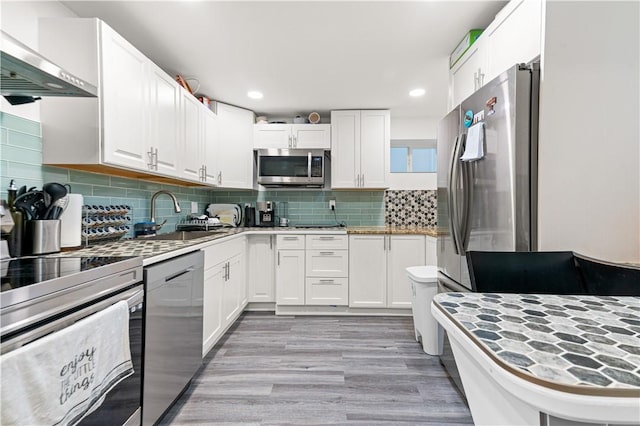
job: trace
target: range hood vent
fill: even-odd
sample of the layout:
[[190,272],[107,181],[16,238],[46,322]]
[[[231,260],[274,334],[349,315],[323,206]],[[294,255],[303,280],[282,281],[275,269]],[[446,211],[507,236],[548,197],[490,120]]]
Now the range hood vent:
[[[25,98],[36,96],[91,97],[96,97],[98,92],[96,87],[77,77],[58,66],[4,32],[0,30],[0,46],[1,54],[0,58],[1,70],[0,93],[4,96],[8,96],[9,102],[13,103],[11,99],[23,99],[22,104]],[[32,101],[38,99],[32,97]]]

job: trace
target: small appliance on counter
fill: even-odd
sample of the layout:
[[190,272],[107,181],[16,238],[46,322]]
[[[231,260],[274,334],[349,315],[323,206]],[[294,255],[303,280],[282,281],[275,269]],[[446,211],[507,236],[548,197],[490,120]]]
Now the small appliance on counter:
[[275,226],[275,203],[272,201],[263,201],[255,203],[257,207],[258,213],[258,222],[256,226],[267,227],[271,227]]
[[238,204],[217,204],[209,204],[205,210],[210,218],[219,218],[220,222],[224,225],[235,227],[240,226],[243,222],[242,207]]
[[249,205],[250,204],[245,204],[244,219],[244,226],[247,227],[252,227],[256,226],[256,208]]

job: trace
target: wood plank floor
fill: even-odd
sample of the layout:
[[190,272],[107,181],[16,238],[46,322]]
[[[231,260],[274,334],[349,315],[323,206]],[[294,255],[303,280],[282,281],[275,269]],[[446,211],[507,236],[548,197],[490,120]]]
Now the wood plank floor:
[[271,313],[245,313],[206,357],[203,366],[187,390],[162,420],[163,425],[200,424],[204,425],[225,424],[273,425],[278,424],[381,424],[472,425],[470,413],[437,358],[425,354],[414,338],[412,318],[402,317],[334,317],[276,316]]

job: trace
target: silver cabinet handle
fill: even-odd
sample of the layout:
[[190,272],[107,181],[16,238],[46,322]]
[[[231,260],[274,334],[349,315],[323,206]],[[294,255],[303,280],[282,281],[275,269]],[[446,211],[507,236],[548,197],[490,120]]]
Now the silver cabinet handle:
[[222,171],[220,171],[217,178],[218,182],[218,185],[222,185]]
[[387,238],[386,234],[383,238],[383,250],[386,251],[387,249]]
[[280,264],[280,251],[278,251],[277,261],[278,267]]
[[330,252],[320,252],[320,255],[324,256],[326,255],[331,256],[329,255],[333,255],[336,253],[332,251]]
[[150,147],[150,149],[147,153],[148,157],[148,161],[147,165],[149,169],[153,170],[154,168],[154,152],[153,147]]
[[273,248],[273,235],[270,235],[269,242],[270,240],[270,250],[274,249]]
[[292,143],[292,137],[290,134],[288,137],[288,144],[289,148],[292,148],[293,144]]
[[293,135],[293,147],[296,148],[297,148],[297,136]]
[[361,181],[361,187],[365,187],[365,176],[364,174],[360,175],[362,176]]
[[312,174],[311,170],[312,166],[312,153],[310,152],[308,152],[307,157],[307,177],[310,182],[311,180]]
[[155,148],[153,155],[153,160],[154,168],[157,172],[158,168],[158,148]]
[[388,236],[388,250],[391,251],[392,247],[391,245],[392,237],[390,236]]
[[322,240],[332,240],[335,238],[332,236],[320,236],[319,239]]
[[203,165],[203,181],[206,182],[207,180],[207,166],[205,165]]
[[336,282],[332,279],[321,279],[317,282],[313,284],[320,285],[324,285],[333,284]]
[[296,236],[287,236],[283,237],[283,240],[298,240],[298,237]]

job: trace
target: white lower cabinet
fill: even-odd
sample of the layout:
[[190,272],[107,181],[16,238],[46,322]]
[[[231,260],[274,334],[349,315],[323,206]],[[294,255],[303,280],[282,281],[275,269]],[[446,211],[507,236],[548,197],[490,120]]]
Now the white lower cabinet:
[[246,239],[242,237],[223,242],[215,243],[203,249],[205,257],[203,315],[203,356],[207,354],[229,326],[233,323],[243,310],[247,302],[245,263]]
[[277,254],[276,277],[276,303],[279,305],[304,305],[305,301],[305,252],[303,248],[296,250],[278,250]]
[[430,265],[437,266],[437,238],[430,236],[425,236],[425,250],[426,260],[425,265]]
[[388,237],[387,252],[387,307],[392,308],[400,308],[411,309],[411,286],[405,269],[410,266],[419,266],[424,264],[425,256],[425,237],[422,235],[392,235]]
[[275,260],[274,235],[250,235],[248,239],[248,302],[275,302]]
[[348,278],[323,278],[307,277],[305,283],[305,305],[320,306],[348,306],[348,301],[349,290],[348,283]]
[[425,237],[421,235],[350,235],[349,240],[349,306],[364,308],[396,308],[407,309],[411,308],[411,290],[405,269],[409,266],[423,265],[425,261]]
[[350,283],[349,296],[349,307],[382,308],[386,307],[387,292],[386,287],[387,266],[386,235],[349,235],[349,279]]
[[203,358],[213,346],[222,333],[223,328],[222,323],[222,301],[220,297],[224,282],[224,268],[220,265],[216,265],[216,267],[212,267],[206,270],[204,274],[204,288],[203,311]]
[[306,259],[305,304],[320,306],[347,306],[349,290],[348,279],[349,264],[348,247],[348,237],[344,235],[306,235]]
[[348,237],[344,235],[329,235],[316,234],[312,235],[278,235],[276,241],[277,250],[276,269],[276,305],[317,306],[348,306],[349,285],[348,272],[349,268],[348,245]]

